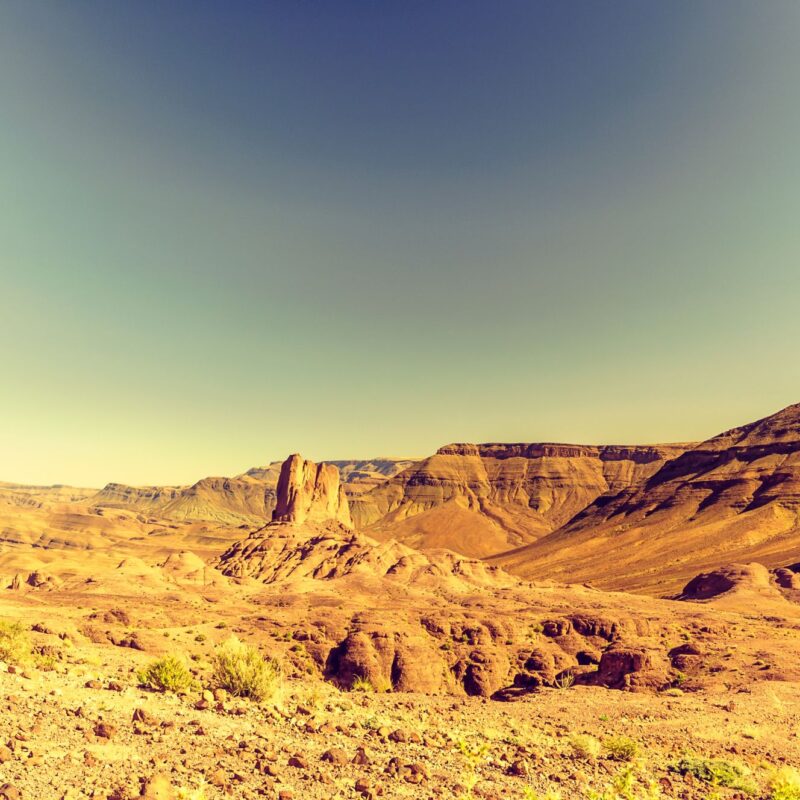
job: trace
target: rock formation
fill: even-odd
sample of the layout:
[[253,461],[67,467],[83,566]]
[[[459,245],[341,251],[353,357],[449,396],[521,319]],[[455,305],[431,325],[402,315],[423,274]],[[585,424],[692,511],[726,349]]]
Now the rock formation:
[[749,613],[756,612],[766,615],[796,615],[800,601],[800,576],[797,564],[770,570],[762,564],[753,562],[746,564],[730,564],[698,575],[688,582],[676,599],[684,601],[709,604],[719,608]]
[[283,463],[278,481],[276,506],[272,513],[272,522],[285,522],[300,525],[304,523],[321,523],[333,521],[349,527],[352,523],[347,499],[340,483],[339,471],[336,466],[322,463],[318,465],[302,458],[299,454],[293,454]]
[[393,541],[380,543],[339,524],[330,522],[311,527],[307,524],[299,527],[270,525],[231,546],[218,560],[217,567],[226,576],[236,578],[250,578],[269,584],[284,580],[328,580],[353,576],[370,581],[385,579],[395,584],[430,588],[457,592],[482,586],[499,587],[517,584],[516,580],[498,568],[490,566],[479,560],[466,559],[448,551],[420,552]]
[[264,583],[311,578],[318,580],[338,578],[354,575],[371,580],[388,578],[395,583],[433,586],[454,591],[489,585],[497,587],[517,582],[498,568],[442,550],[423,553],[392,540],[381,543],[351,529],[347,499],[339,481],[339,473],[335,465],[317,465],[296,454],[286,459],[282,467],[277,488],[277,499],[272,522],[231,546],[218,560],[217,565],[225,576],[237,578],[252,578]]

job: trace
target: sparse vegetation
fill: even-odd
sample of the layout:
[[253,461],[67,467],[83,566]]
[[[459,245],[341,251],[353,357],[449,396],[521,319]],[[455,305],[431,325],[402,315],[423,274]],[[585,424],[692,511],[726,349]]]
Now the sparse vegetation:
[[548,788],[544,795],[539,794],[531,787],[529,786],[524,788],[523,793],[523,800],[562,800],[562,796],[561,792],[553,788]]
[[617,736],[606,739],[603,743],[603,748],[606,752],[609,759],[624,762],[631,762],[637,757],[639,750],[639,746],[637,742],[625,736]]
[[586,793],[587,800],[661,800],[661,790],[656,782],[636,775],[633,766],[629,765],[621,770],[601,792],[591,789]]
[[355,692],[360,692],[371,693],[375,691],[375,688],[372,683],[367,677],[356,675],[353,679],[350,687],[350,691]]
[[32,656],[31,643],[26,628],[19,622],[0,621],[0,661],[17,665],[29,662]]
[[489,752],[489,744],[485,741],[472,745],[464,739],[459,739],[455,745],[463,757],[466,763],[466,767],[463,780],[465,791],[459,796],[459,800],[468,800],[474,796],[474,789],[478,782],[479,778],[477,770],[480,765],[488,758]]
[[555,678],[554,684],[556,688],[563,690],[571,688],[575,682],[575,676],[573,672],[569,671],[564,671]]
[[205,779],[201,776],[199,783],[195,788],[183,787],[180,788],[177,793],[178,800],[206,800],[207,796],[205,791],[206,783]]
[[141,685],[155,690],[181,693],[190,689],[194,680],[185,662],[180,658],[174,655],[168,655],[151,663],[136,674]]
[[570,744],[575,754],[579,757],[585,759],[595,759],[600,755],[602,748],[600,741],[594,737],[588,734],[573,734],[569,740]]
[[674,672],[672,680],[672,686],[679,688],[687,681],[688,677],[684,672],[678,670]]
[[246,697],[258,702],[274,701],[279,693],[281,686],[281,669],[277,661],[270,658],[265,659],[258,650],[242,642],[237,637],[232,636],[216,648],[212,661],[213,674],[212,679],[215,686],[227,690],[233,696]]
[[738,790],[750,794],[755,792],[756,788],[750,779],[745,768],[735,763],[719,759],[708,759],[703,757],[687,756],[669,767],[671,771],[684,775],[688,774],[698,779],[715,786],[720,786]]
[[796,769],[787,766],[776,771],[769,782],[769,800],[800,800],[800,772]]

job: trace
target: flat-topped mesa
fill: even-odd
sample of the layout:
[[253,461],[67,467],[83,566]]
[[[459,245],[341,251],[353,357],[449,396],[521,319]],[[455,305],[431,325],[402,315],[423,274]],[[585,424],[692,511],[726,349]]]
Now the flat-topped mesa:
[[346,496],[340,482],[339,471],[335,465],[322,463],[318,465],[311,461],[304,459],[298,454],[292,454],[282,465],[277,487],[277,502],[272,514],[272,521],[297,524],[334,521],[352,528],[352,522]]
[[692,445],[683,443],[646,445],[585,445],[542,442],[544,443],[484,443],[480,444],[454,443],[439,447],[436,455],[469,456],[498,459],[523,458],[593,458],[602,461],[617,461],[626,460],[642,464],[674,458]]

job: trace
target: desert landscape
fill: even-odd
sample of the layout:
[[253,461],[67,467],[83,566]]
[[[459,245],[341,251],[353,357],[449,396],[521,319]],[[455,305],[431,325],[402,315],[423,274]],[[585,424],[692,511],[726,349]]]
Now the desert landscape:
[[0,800],[800,800],[800,91],[799,0],[258,0],[1,0],[0,22]]
[[13,798],[337,797],[620,798],[793,797],[800,783],[795,767],[800,757],[800,564],[796,563],[800,498],[800,404],[696,444],[594,447],[569,444],[453,444],[428,457],[313,463],[298,455],[229,478],[207,477],[188,487],[106,485],[100,489],[2,484],[0,676],[3,700],[0,797]]

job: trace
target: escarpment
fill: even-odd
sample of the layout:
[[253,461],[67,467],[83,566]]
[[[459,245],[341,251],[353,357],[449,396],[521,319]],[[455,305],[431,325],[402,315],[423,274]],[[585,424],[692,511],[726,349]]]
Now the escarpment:
[[600,497],[611,496],[647,480],[668,461],[683,452],[684,445],[603,447],[541,443],[537,444],[453,444],[440,448],[437,453],[400,473],[369,492],[352,499],[352,514],[356,526],[379,539],[396,538],[416,548],[445,547],[470,556],[484,557],[532,542],[561,526]]

